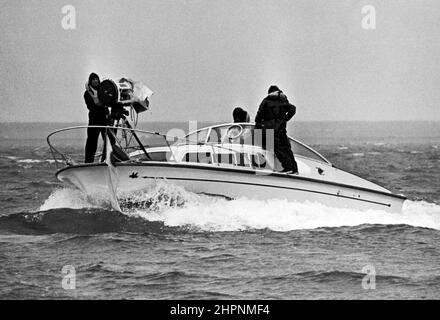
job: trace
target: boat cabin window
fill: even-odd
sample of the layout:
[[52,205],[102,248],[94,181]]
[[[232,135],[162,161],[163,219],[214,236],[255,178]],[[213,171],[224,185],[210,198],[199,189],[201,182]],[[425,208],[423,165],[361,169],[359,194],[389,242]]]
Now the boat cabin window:
[[218,153],[214,155],[216,162],[221,165],[234,166],[243,167],[266,168],[266,159],[263,153],[250,154],[245,152],[236,152],[228,153],[222,152],[224,153]]
[[169,152],[162,151],[164,152],[149,152],[148,154],[152,162],[153,161],[167,161],[167,155],[169,159]]
[[289,139],[293,153],[304,157],[316,160],[322,162],[326,162],[327,164],[327,161],[318,154],[308,148],[297,142],[293,140]]
[[144,152],[138,151],[133,154],[133,153],[130,154],[130,158],[131,160],[144,161],[161,161],[165,162],[169,160],[170,158],[170,152],[161,151],[151,152],[153,151],[148,152],[148,154],[149,158],[148,159]]
[[212,128],[209,135],[207,142],[210,143],[219,143],[221,142],[221,138],[222,136],[220,131],[219,128]]
[[237,153],[236,156],[237,162],[237,166],[248,167],[250,166],[249,155],[250,154],[244,153]]
[[185,142],[188,144],[194,144],[205,143],[208,132],[208,129],[203,129],[192,133],[185,137]]
[[236,154],[234,153],[217,153],[215,156],[216,162],[221,165],[236,166],[237,164]]
[[264,155],[264,154],[258,152],[258,153],[252,155],[252,166],[256,168],[265,168],[266,166],[266,159]]
[[183,159],[183,161],[187,162],[202,163],[208,164],[212,164],[212,160],[211,153],[207,152],[189,152],[187,153],[186,153]]
[[245,167],[249,168],[250,167],[261,169],[267,168],[267,162],[265,154],[260,152],[256,152],[251,154],[246,152],[224,152],[216,152],[212,154],[209,152],[189,152],[184,155],[182,161],[186,162],[211,164],[215,163],[221,166]]

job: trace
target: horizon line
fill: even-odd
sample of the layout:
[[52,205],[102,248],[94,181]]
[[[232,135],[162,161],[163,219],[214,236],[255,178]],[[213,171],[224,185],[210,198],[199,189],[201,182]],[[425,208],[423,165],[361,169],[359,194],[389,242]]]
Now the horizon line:
[[[288,122],[350,122],[383,122],[381,123],[388,122],[440,122],[440,119],[431,120],[425,119],[418,119],[414,120],[292,120]],[[223,120],[202,120],[191,119],[187,120],[149,120],[139,121],[136,123],[156,123],[165,122],[178,123],[192,121],[204,122],[223,123],[233,123],[233,121]],[[85,123],[88,121],[1,121],[0,119],[0,124],[3,123],[7,124],[16,123]]]

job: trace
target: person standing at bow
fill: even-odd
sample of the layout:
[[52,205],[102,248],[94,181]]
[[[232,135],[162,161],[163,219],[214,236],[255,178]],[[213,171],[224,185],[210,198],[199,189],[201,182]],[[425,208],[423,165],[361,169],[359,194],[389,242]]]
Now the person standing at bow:
[[[107,119],[109,112],[108,108],[101,103],[98,98],[97,90],[100,83],[99,76],[95,73],[91,73],[85,87],[86,87],[86,91],[84,93],[84,99],[89,112],[88,116],[89,120],[88,125],[91,126],[107,126]],[[101,134],[105,144],[105,128],[87,128],[87,137],[85,149],[85,163],[93,163],[98,144],[99,135]]]
[[288,121],[296,114],[296,108],[294,105],[290,104],[286,96],[276,85],[271,85],[268,91],[268,96],[264,98],[259,107],[257,114],[255,118],[256,128],[261,128],[264,130],[270,129],[274,130],[274,153],[281,163],[283,167],[282,172],[294,174],[298,174],[298,169],[287,134],[286,126]]

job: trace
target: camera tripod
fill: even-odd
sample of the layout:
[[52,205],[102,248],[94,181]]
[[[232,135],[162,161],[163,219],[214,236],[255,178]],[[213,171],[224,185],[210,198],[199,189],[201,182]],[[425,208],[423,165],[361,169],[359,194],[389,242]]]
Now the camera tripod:
[[[126,118],[124,114],[120,113],[118,113],[116,117],[111,120],[111,127],[115,127],[113,128],[109,128],[107,132],[110,136],[111,137],[110,141],[114,150],[119,148],[120,147],[115,148],[116,135],[117,129],[116,127],[119,127],[123,129],[122,131],[123,135],[126,135],[126,131],[125,129],[129,129],[127,131],[129,131],[138,144],[140,148],[144,153],[147,159],[147,160],[151,160],[151,158],[140,140],[130,123]],[[126,145],[130,144],[126,142]]]

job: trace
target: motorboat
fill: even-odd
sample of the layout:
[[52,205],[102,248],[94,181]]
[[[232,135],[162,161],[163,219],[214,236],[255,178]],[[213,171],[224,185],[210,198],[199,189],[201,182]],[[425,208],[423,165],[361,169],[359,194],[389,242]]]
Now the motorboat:
[[109,182],[117,192],[112,195],[117,199],[118,195],[145,190],[152,187],[159,181],[165,181],[182,187],[191,192],[202,194],[221,196],[231,199],[243,198],[260,200],[275,199],[284,199],[290,202],[316,202],[331,207],[365,210],[373,209],[399,213],[406,198],[372,182],[338,168],[312,148],[294,138],[288,137],[298,165],[299,173],[294,175],[280,172],[282,167],[267,142],[272,140],[265,134],[263,140],[261,131],[252,123],[226,123],[208,126],[190,132],[182,138],[156,132],[138,129],[129,125],[127,120],[112,126],[96,127],[105,130],[107,136],[112,136],[115,143],[103,143],[94,163],[82,163],[82,147],[76,148],[74,154],[68,148],[73,146],[72,141],[83,143],[85,135],[74,134],[75,140],[64,137],[67,133],[85,132],[91,126],[80,126],[61,129],[49,134],[47,140],[58,168],[56,178],[88,194],[109,192]]
[[[282,167],[271,150],[254,143],[248,143],[245,135],[254,136],[258,130],[253,123],[225,123],[202,128],[190,133],[181,140],[160,133],[130,128],[114,127],[101,127],[113,133],[117,131],[117,142],[113,145],[112,166],[117,176],[117,189],[119,193],[129,193],[149,188],[159,180],[164,180],[183,187],[187,190],[196,193],[223,196],[232,199],[244,197],[250,199],[283,199],[300,202],[317,202],[332,207],[353,208],[361,210],[378,209],[393,212],[400,211],[406,197],[392,193],[383,187],[336,167],[315,150],[295,139],[288,137],[298,165],[298,175],[281,173]],[[59,130],[48,136],[48,142],[59,169],[55,174],[58,179],[89,194],[106,192],[109,182],[108,161],[99,161],[103,154],[98,154],[97,162],[85,164],[74,160],[68,151],[56,146],[53,141],[57,135],[71,131],[86,130],[88,126],[79,126]],[[134,133],[138,139],[133,138]]]

